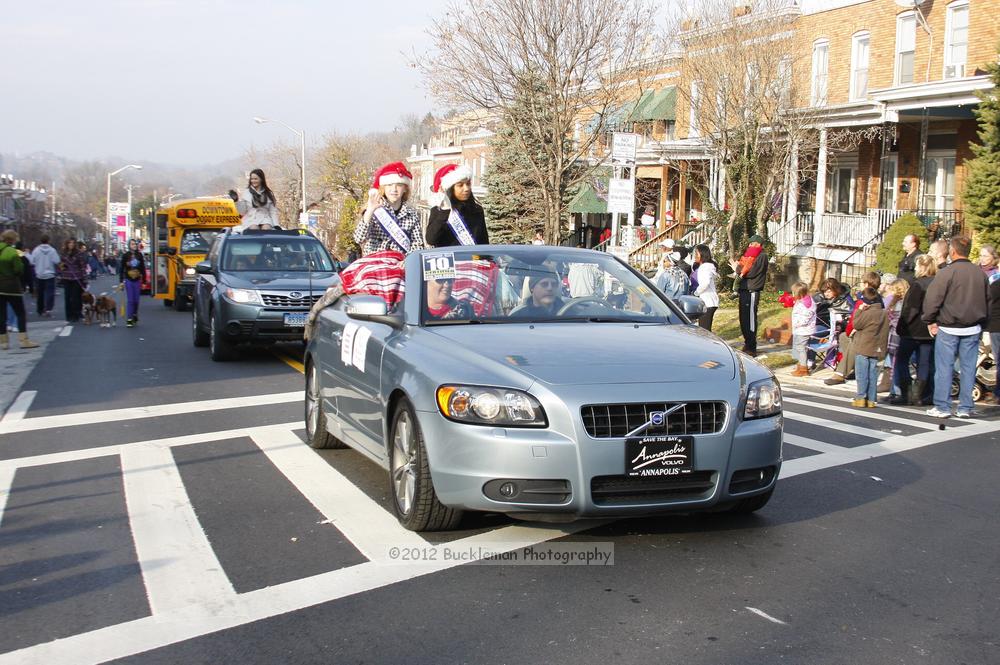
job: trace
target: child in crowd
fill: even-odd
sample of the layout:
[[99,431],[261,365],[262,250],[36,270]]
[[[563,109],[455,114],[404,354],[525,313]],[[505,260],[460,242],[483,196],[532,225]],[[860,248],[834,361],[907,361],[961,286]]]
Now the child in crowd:
[[794,303],[792,310],[792,350],[798,364],[792,375],[798,377],[809,376],[807,341],[816,331],[816,306],[808,292],[808,285],[800,281],[793,284],[791,288],[791,293]]
[[882,296],[889,323],[888,352],[883,365],[883,370],[879,381],[878,392],[889,392],[886,402],[900,399],[900,388],[894,380],[893,364],[900,337],[896,332],[902,309],[902,305],[909,287],[909,282],[901,278],[896,278],[887,284],[883,276],[883,283],[879,291]]
[[852,403],[852,407],[865,408],[873,408],[877,406],[878,363],[885,358],[887,352],[889,329],[888,317],[881,298],[875,288],[868,286],[861,293],[861,301],[858,305],[853,316],[852,345],[855,351],[855,370],[857,382],[856,396]]

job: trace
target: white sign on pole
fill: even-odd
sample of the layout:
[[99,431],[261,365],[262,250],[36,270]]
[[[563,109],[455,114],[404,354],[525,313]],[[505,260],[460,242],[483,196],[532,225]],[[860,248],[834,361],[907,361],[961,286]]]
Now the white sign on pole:
[[635,164],[636,152],[639,137],[638,134],[632,133],[613,132],[612,151],[612,163]]
[[634,183],[631,179],[617,178],[613,178],[609,180],[607,211],[613,213],[634,213]]

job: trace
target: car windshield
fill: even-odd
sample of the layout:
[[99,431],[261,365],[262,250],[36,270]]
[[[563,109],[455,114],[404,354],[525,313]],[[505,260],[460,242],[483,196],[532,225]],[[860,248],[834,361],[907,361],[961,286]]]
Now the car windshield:
[[301,237],[265,237],[261,238],[234,238],[226,243],[221,262],[223,271],[290,271],[303,272],[311,270],[316,271],[332,271],[333,267],[329,256],[321,244],[313,238]]
[[182,234],[180,252],[183,254],[206,254],[210,249],[213,242],[221,231],[218,229],[188,229]]
[[453,251],[424,252],[421,257],[422,322],[426,325],[583,321],[596,323],[615,322],[676,324],[684,322],[681,315],[650,285],[610,255],[578,249],[533,247],[524,249],[506,248],[501,252],[486,254],[459,250]]

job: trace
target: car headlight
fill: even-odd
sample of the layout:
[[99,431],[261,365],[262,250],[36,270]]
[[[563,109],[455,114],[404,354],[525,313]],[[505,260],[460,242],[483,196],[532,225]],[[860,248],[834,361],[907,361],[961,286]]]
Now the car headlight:
[[193,276],[197,273],[196,272],[195,268],[191,267],[186,267],[184,271],[185,276]]
[[750,384],[747,395],[744,411],[744,420],[768,417],[777,415],[781,413],[781,392],[780,387],[774,379],[768,378]]
[[228,288],[225,292],[227,298],[237,303],[244,304],[256,304],[261,305],[263,304],[258,291],[254,290]]
[[436,400],[442,415],[451,420],[473,424],[519,427],[547,427],[546,416],[540,403],[532,396],[522,391],[513,389],[462,385],[443,385],[437,389]]

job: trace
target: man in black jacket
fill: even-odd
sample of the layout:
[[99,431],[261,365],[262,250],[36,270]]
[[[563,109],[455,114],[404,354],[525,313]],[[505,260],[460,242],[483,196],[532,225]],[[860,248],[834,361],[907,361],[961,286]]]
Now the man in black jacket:
[[935,339],[934,407],[926,414],[944,419],[951,416],[950,392],[956,354],[959,358],[960,378],[959,404],[955,416],[968,419],[974,415],[972,395],[980,335],[988,317],[987,278],[979,267],[968,260],[972,240],[963,236],[951,238],[950,247],[951,263],[939,272],[927,290],[922,311],[922,320],[928,324],[928,330]]
[[905,236],[902,242],[902,246],[906,254],[899,264],[897,272],[898,277],[904,279],[912,285],[915,280],[915,264],[916,258],[922,254],[919,247],[919,238],[914,235],[910,234]]
[[759,299],[766,282],[768,258],[762,247],[763,239],[758,235],[754,235],[749,238],[748,247],[743,256],[736,264],[735,269],[739,278],[738,294],[741,331],[744,339],[743,353],[756,357],[757,352],[757,337],[758,331],[757,324]]

